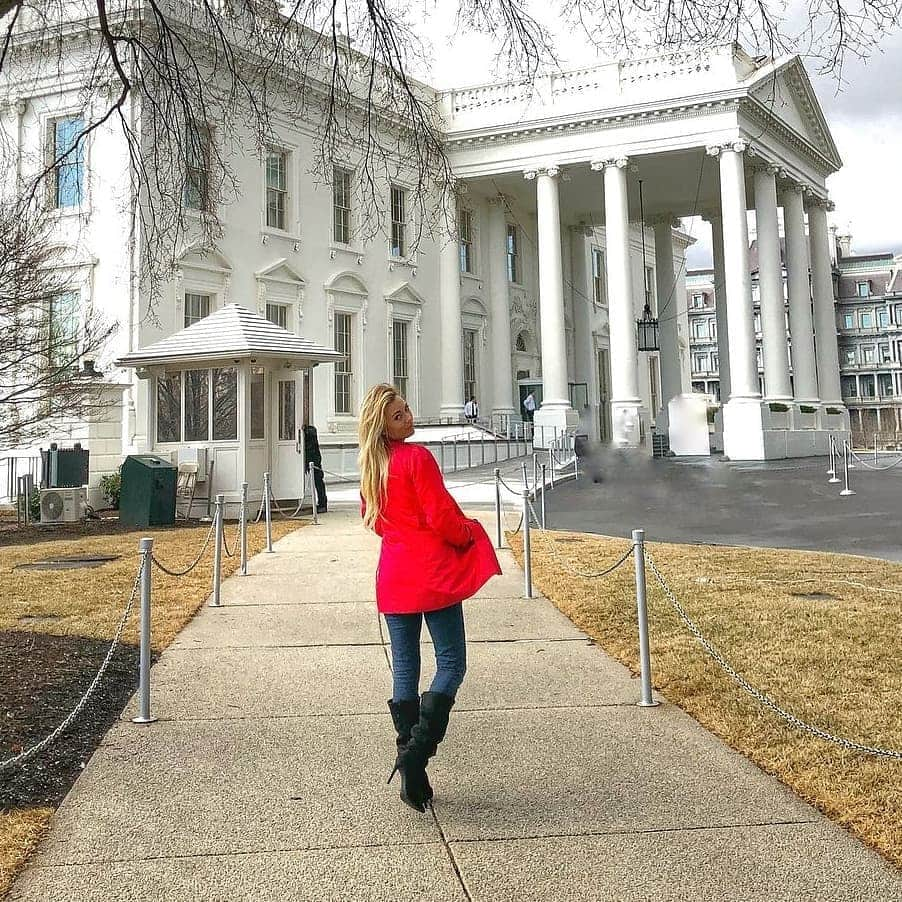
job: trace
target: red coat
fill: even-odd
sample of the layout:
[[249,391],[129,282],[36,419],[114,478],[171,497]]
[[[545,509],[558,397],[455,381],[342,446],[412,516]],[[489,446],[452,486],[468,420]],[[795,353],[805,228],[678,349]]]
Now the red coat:
[[459,602],[475,594],[490,577],[502,572],[488,535],[478,521],[466,518],[445,487],[442,474],[432,454],[422,445],[392,442],[386,496],[374,527],[382,542],[376,580],[377,608],[382,613],[413,613],[437,610]]

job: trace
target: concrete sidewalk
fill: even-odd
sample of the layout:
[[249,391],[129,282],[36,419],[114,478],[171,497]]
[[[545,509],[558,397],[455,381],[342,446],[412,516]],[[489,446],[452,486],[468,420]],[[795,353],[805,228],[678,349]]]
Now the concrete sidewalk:
[[398,784],[385,785],[395,752],[386,700],[390,693],[389,657],[373,602],[378,540],[363,531],[354,511],[323,516],[322,525],[295,532],[252,561],[248,577],[232,577],[223,585],[223,609],[204,608],[153,669],[153,705],[160,722],[143,728],[130,724],[131,708],[110,732],[54,818],[52,833],[12,892],[14,900],[176,900],[383,900],[421,902],[544,900],[731,900],[902,900],[902,875],[672,706],[638,709],[638,682],[596,648],[544,599],[523,600],[521,573],[508,552],[502,554],[504,573],[466,605],[471,661],[446,740],[429,770],[436,793],[434,813],[417,814],[398,801]]

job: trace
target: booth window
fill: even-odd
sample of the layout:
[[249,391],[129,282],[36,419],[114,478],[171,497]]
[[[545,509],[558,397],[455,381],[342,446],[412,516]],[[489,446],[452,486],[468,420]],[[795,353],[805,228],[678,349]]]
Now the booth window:
[[158,377],[157,382],[157,442],[162,443],[181,441],[181,373],[171,373]]
[[250,381],[250,439],[265,439],[265,375],[262,367],[252,367]]
[[207,441],[209,437],[209,369],[185,371],[185,442]]
[[237,440],[237,370],[233,367],[229,368],[217,368],[212,370],[212,414],[213,426],[212,433],[213,440]]

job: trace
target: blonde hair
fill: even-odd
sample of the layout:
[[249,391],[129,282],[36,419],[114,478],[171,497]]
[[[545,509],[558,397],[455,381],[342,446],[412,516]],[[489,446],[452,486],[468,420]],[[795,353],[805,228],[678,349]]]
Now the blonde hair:
[[385,433],[387,407],[401,397],[393,386],[386,384],[377,384],[369,390],[360,408],[358,432],[359,440],[358,466],[360,474],[360,492],[365,502],[365,510],[363,520],[365,528],[372,529],[380,513],[388,480],[389,454],[389,440]]

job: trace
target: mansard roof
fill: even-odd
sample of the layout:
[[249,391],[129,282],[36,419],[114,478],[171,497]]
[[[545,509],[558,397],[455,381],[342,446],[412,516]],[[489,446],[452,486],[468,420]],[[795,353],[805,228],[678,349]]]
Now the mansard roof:
[[199,364],[220,360],[277,359],[296,365],[307,366],[333,362],[344,359],[344,355],[273,324],[262,316],[234,303],[225,306],[199,321],[155,343],[127,354],[115,362],[117,366],[132,367],[167,366]]

